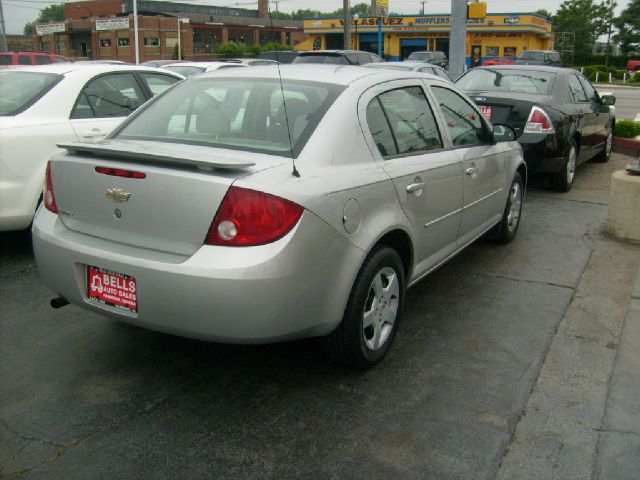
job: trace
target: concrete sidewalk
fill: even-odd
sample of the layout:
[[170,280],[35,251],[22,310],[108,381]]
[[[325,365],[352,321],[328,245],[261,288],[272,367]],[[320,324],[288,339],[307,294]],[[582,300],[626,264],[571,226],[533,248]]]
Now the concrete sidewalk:
[[[496,478],[501,479],[603,479],[630,480],[639,478],[640,460],[640,246],[627,244],[604,235],[595,242],[593,251],[576,288],[574,296],[556,332],[537,379],[507,448]],[[567,195],[573,199],[593,203],[606,202],[606,172],[600,172],[600,186],[596,182],[583,192],[578,187]]]

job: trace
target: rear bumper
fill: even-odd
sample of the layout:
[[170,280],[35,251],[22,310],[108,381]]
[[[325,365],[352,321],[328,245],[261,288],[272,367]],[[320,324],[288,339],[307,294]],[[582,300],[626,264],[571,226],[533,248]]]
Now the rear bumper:
[[539,134],[523,134],[518,140],[522,147],[525,161],[526,161],[529,173],[533,174],[538,173],[556,173],[562,169],[564,163],[563,148],[558,141],[556,134],[549,134],[545,135]]
[[[76,305],[142,327],[188,337],[232,343],[265,343],[328,334],[339,324],[353,281],[365,254],[332,228],[309,212],[305,212],[296,228],[285,237],[269,245],[244,248],[204,246],[188,258],[117,244],[72,231],[66,228],[57,215],[42,208],[37,213],[33,228],[34,253],[42,279],[54,291]],[[87,264],[136,277],[138,313],[130,313],[94,303],[87,298],[86,273]]]

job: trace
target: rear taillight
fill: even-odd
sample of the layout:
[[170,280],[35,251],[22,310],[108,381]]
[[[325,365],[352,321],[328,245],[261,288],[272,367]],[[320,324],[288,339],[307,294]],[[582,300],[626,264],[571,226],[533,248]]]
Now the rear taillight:
[[52,181],[51,166],[51,161],[48,161],[46,168],[45,183],[45,188],[43,196],[44,202],[45,207],[50,211],[54,213],[58,213],[58,210],[55,198]]
[[250,246],[261,245],[273,242],[283,237],[297,224],[304,210],[301,206],[282,198],[261,192],[232,186],[227,192],[220,206],[207,235],[205,245]]
[[553,123],[547,113],[539,107],[533,105],[525,126],[524,133],[542,133],[546,134],[555,132]]

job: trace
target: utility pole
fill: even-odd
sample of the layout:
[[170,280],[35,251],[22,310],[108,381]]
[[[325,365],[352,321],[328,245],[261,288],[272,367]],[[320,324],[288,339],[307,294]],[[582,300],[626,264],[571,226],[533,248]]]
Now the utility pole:
[[343,0],[344,18],[344,50],[351,50],[351,25],[350,4],[350,0]]
[[139,66],[140,60],[139,48],[138,21],[138,15],[137,0],[133,0],[133,4],[134,26],[134,38],[135,64]]
[[2,50],[6,52],[7,50],[8,52],[8,44],[6,34],[6,29],[3,11],[2,6],[2,1],[0,0],[0,27],[2,38]]
[[420,2],[422,6],[421,11],[421,15],[423,15],[424,17],[425,11],[425,4],[428,2],[424,1],[420,1],[419,4]]
[[467,11],[467,0],[451,0],[451,10],[449,58],[449,72],[454,80],[461,76],[464,72],[464,68],[466,63],[466,33]]

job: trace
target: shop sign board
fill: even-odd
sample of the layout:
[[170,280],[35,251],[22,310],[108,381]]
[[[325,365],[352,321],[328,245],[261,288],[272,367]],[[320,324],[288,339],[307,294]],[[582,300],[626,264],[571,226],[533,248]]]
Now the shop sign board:
[[114,18],[96,19],[96,31],[104,31],[124,29],[130,29],[129,21],[129,17],[112,17]]
[[66,30],[66,26],[64,22],[56,22],[58,23],[36,24],[36,34],[40,36],[54,33],[65,32]]

